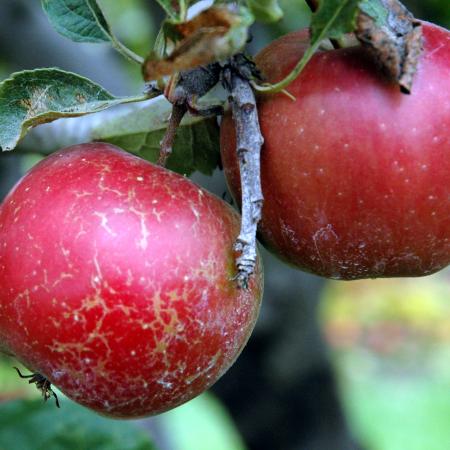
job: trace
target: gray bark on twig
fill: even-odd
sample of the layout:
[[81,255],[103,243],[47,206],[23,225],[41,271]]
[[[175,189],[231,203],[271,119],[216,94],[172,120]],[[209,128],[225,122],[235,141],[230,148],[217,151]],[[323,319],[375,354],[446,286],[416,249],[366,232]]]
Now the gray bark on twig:
[[241,229],[234,248],[241,254],[236,261],[238,272],[236,278],[240,287],[247,288],[249,277],[253,274],[256,263],[257,253],[256,231],[258,223],[261,218],[263,199],[260,175],[260,152],[264,141],[259,124],[255,96],[249,81],[233,70],[229,84],[230,94],[229,99],[236,129],[237,152],[239,163],[241,181],[242,209]]

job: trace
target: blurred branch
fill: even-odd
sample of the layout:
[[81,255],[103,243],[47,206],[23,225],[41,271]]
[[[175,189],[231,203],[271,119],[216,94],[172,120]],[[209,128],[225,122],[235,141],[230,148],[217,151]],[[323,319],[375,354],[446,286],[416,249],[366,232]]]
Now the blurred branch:
[[82,143],[92,141],[92,134],[94,129],[108,121],[130,113],[134,111],[150,107],[157,98],[137,103],[120,105],[113,108],[89,115],[74,118],[60,119],[50,123],[41,125],[31,130],[20,143],[17,149],[22,152],[31,152],[35,153],[48,154],[63,147]]

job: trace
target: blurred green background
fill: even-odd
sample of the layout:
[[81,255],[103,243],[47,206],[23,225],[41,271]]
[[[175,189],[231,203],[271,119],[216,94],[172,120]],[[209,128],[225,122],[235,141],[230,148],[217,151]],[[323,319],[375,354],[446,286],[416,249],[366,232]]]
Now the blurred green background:
[[320,316],[323,328],[338,375],[342,400],[352,429],[357,437],[371,450],[445,450],[450,448],[450,270],[421,279],[400,279],[365,281],[347,283],[329,282],[323,294]]
[[[155,418],[136,421],[112,421],[98,416],[60,396],[62,408],[57,410],[52,399],[45,405],[35,388],[19,378],[12,367],[18,363],[4,356],[0,357],[0,450],[55,450],[59,449],[88,450],[242,450],[246,449],[315,450],[450,450],[450,270],[422,279],[401,279],[352,282],[328,282],[288,269],[265,254],[267,286],[263,311],[254,337],[236,365],[218,384],[217,395],[208,393],[173,411]],[[73,45],[54,34],[41,32],[47,25],[41,12],[27,0],[1,0],[0,9],[0,78],[20,68],[42,65],[61,65],[101,81],[117,94],[133,92],[141,88],[139,69],[129,66],[107,49]],[[118,36],[137,53],[145,54],[151,46],[162,14],[155,2],[140,0],[100,0]],[[303,0],[281,0],[286,18],[271,26],[255,25],[250,50],[255,52],[277,36],[308,24],[310,15]],[[296,384],[293,389],[286,383],[287,394],[281,394],[283,380],[300,379],[318,373],[315,364],[329,366],[337,387],[337,403],[331,402],[335,411],[322,399],[303,392],[308,384]],[[403,2],[418,16],[450,28],[450,9],[448,0],[417,0]],[[35,156],[20,157],[15,177],[36,162]],[[302,323],[293,324],[282,336],[280,328],[290,326],[280,318],[287,316],[302,317]],[[313,376],[312,382],[320,392],[325,387],[323,380]],[[308,433],[301,427],[317,414]],[[308,440],[296,439],[300,433],[312,434]],[[49,64],[44,49],[56,56]],[[39,49],[30,52],[34,39]],[[253,363],[263,359],[263,369]],[[260,384],[262,369],[268,374]],[[311,405],[303,412],[305,398]],[[340,403],[345,417],[339,417]],[[222,180],[216,190],[224,189]],[[333,416],[333,426],[329,422],[328,416]],[[294,365],[302,366],[297,373]],[[318,353],[321,363],[315,363]],[[93,65],[86,64],[91,57]]]

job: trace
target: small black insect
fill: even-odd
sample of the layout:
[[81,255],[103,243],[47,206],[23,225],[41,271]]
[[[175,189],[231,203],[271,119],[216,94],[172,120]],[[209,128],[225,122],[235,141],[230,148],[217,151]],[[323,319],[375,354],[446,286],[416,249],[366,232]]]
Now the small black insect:
[[23,375],[17,367],[14,367],[18,374],[20,378],[29,379],[29,384],[35,383],[37,389],[41,391],[45,402],[52,396],[55,398],[57,408],[60,408],[59,400],[55,392],[52,390],[50,381],[42,375],[38,373],[33,373],[29,375]]

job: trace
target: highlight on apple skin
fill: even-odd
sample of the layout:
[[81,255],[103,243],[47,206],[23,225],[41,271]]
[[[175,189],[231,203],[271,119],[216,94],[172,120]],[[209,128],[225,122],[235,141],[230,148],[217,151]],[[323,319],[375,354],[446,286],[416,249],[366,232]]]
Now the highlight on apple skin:
[[71,399],[104,415],[119,418],[133,418],[160,413],[188,401],[212,385],[231,365],[245,346],[257,318],[263,288],[262,267],[259,261],[248,290],[239,289],[236,282],[233,244],[239,232],[240,218],[226,203],[179,175],[145,161],[108,144],[94,143],[71,147],[53,154],[38,164],[14,187],[0,208],[0,345],[30,369],[43,375]]

